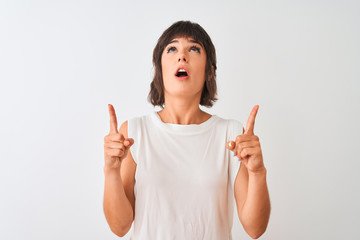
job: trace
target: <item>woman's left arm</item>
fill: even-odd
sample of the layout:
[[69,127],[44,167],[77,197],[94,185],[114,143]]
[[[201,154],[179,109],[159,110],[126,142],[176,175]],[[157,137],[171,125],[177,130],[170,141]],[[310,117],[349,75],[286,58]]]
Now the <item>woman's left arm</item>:
[[266,177],[267,172],[263,162],[262,153],[259,138],[255,136],[253,131],[254,127],[255,119],[259,106],[258,105],[253,108],[248,119],[246,129],[242,135],[238,135],[235,142],[231,141],[227,143],[227,148],[235,153],[233,154],[237,156],[242,163],[235,180],[234,189],[239,218],[246,232],[254,239],[259,238],[265,231],[268,224],[270,213],[270,200],[267,186]]

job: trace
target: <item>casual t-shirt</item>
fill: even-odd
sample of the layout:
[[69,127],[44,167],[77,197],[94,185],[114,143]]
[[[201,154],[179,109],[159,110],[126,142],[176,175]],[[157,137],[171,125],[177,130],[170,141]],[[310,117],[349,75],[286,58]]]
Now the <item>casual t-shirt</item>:
[[131,240],[153,239],[160,240],[178,239],[182,240],[187,239],[225,240],[232,239],[231,232],[234,215],[238,218],[234,208],[235,204],[234,191],[234,182],[241,163],[225,146],[228,141],[235,140],[236,136],[242,134],[243,125],[239,121],[231,119],[223,119],[213,114],[207,121],[200,124],[181,125],[162,122],[157,112],[153,112],[150,114],[128,120],[128,136],[134,139],[134,143],[130,150],[133,158],[137,165],[135,176],[134,192],[135,196],[135,212]]

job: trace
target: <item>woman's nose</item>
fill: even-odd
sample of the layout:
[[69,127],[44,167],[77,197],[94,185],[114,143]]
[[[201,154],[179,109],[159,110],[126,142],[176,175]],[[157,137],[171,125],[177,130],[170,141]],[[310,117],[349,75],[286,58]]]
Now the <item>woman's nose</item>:
[[187,60],[185,56],[181,56],[183,57],[179,57],[178,60],[180,63],[182,61],[187,62]]
[[185,61],[183,62],[187,62],[188,59],[187,58],[186,54],[184,52],[180,52],[178,58],[178,62]]

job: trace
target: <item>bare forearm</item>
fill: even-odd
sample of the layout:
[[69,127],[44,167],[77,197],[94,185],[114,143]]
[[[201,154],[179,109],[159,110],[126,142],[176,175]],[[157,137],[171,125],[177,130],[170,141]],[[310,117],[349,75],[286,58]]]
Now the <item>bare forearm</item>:
[[105,179],[104,198],[103,203],[104,213],[108,223],[111,229],[115,234],[120,236],[125,234],[124,232],[128,230],[132,223],[133,219],[133,211],[130,202],[126,196],[121,178],[120,171],[118,170],[112,170],[104,169]]
[[246,200],[242,209],[242,214],[241,216],[244,227],[248,234],[254,238],[260,237],[266,230],[270,214],[270,201],[269,196],[266,179],[266,169],[263,170],[265,171],[255,174],[249,172],[249,176],[248,191]]

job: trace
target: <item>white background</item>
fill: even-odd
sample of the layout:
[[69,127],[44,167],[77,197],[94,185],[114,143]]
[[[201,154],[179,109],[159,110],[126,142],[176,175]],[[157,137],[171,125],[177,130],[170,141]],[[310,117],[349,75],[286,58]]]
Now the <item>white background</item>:
[[[209,33],[216,47],[218,64],[218,102],[208,112],[224,118],[235,118],[245,124],[253,105],[260,104],[254,132],[259,136],[267,169],[272,211],[268,229],[260,239],[293,240],[314,239],[360,239],[359,227],[359,197],[360,47],[360,5],[358,1],[255,1],[136,1],[130,2],[110,0],[94,1],[29,1],[1,0],[0,5],[0,161],[0,239],[118,239],[109,229],[102,210],[103,186],[103,140],[109,129],[108,103],[114,104],[120,124],[127,119],[156,111],[146,100],[153,74],[152,52],[157,40],[165,29],[177,20],[190,20],[198,23]],[[233,239],[250,239],[244,231],[238,219],[234,220]]]

